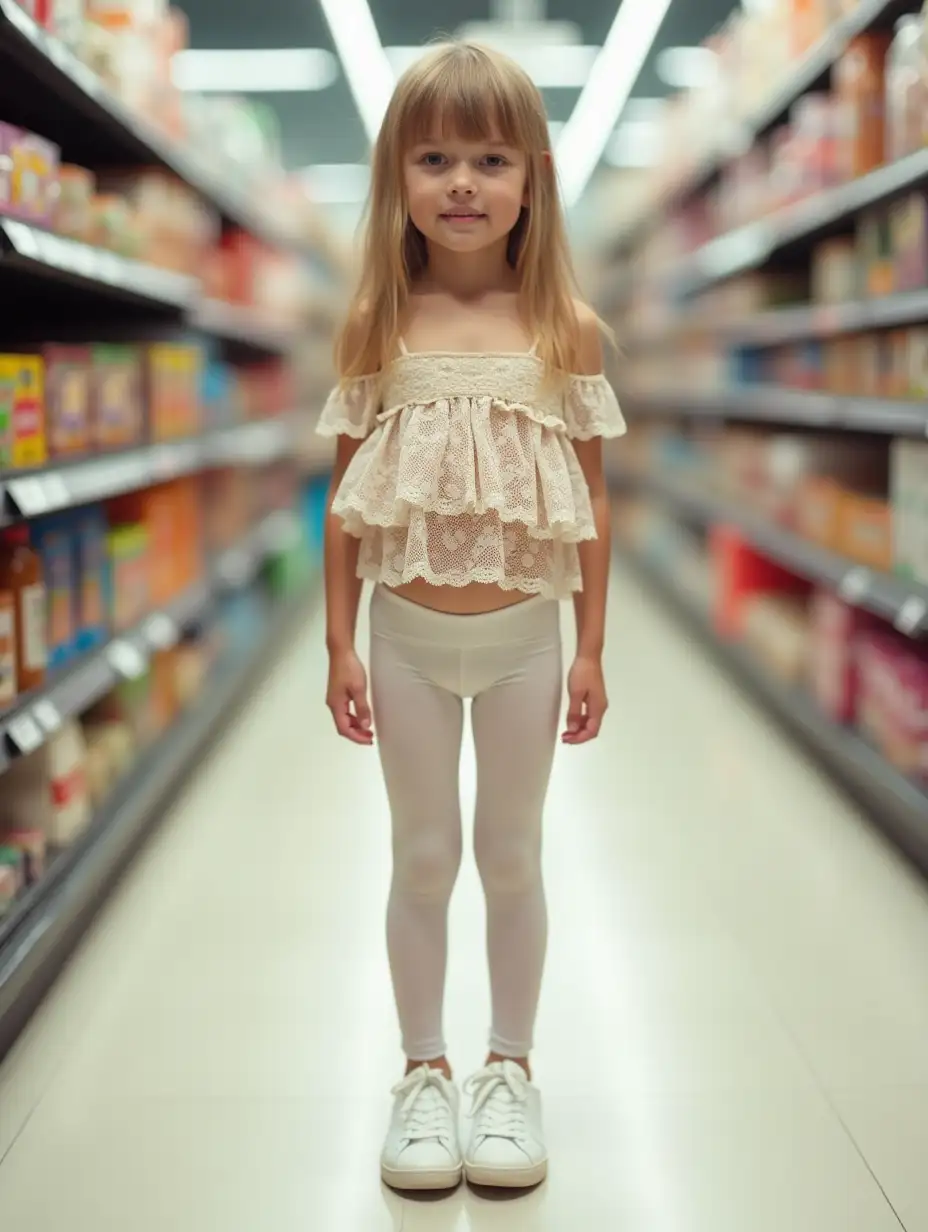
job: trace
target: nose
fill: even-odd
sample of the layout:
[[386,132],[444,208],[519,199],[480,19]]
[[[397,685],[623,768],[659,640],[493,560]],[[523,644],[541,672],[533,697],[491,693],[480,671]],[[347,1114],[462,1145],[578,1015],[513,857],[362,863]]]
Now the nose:
[[456,165],[453,171],[450,182],[450,193],[455,196],[470,197],[476,192],[471,170],[467,163],[462,162]]

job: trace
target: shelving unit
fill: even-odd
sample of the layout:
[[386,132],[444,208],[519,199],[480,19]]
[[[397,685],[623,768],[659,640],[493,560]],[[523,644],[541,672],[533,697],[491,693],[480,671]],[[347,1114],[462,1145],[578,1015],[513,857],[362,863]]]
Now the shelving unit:
[[623,556],[648,583],[652,585],[716,659],[722,669],[728,672],[862,803],[888,834],[924,872],[928,873],[928,795],[889,765],[865,740],[852,731],[829,721],[802,692],[773,678],[745,647],[717,636],[706,613],[674,579],[671,574],[641,553],[628,553]]
[[[624,346],[618,382],[630,420],[632,464],[615,452],[611,477],[617,492],[638,496],[631,552],[654,540],[660,549],[636,561],[729,669],[866,803],[877,821],[928,873],[928,791],[893,768],[901,746],[928,750],[928,738],[917,731],[920,683],[928,649],[928,529],[922,546],[921,462],[928,462],[928,403],[923,396],[923,339],[928,344],[928,273],[918,261],[928,230],[918,228],[918,207],[928,191],[928,148],[921,148],[833,188],[805,191],[851,163],[850,133],[824,97],[799,117],[792,108],[810,91],[828,91],[851,72],[841,61],[860,34],[892,32],[898,18],[922,11],[922,0],[860,0],[790,71],[743,123],[704,125],[709,144],[654,177],[647,206],[610,241],[600,304]],[[820,654],[826,665],[807,693],[783,683],[743,646],[720,637],[748,620],[748,613],[799,675],[794,654]],[[843,708],[874,740],[831,721],[812,699],[838,689],[838,668],[879,641],[881,688],[851,683]],[[701,101],[718,109],[724,96],[737,116],[764,19],[741,17],[758,23],[742,45],[734,35],[729,47],[743,82]],[[674,550],[697,577],[703,564],[720,585],[711,618],[670,572]],[[767,28],[795,37],[815,5],[787,9],[786,0]],[[857,62],[879,82],[885,42],[857,45]],[[818,526],[826,549],[761,511],[787,505],[795,526]],[[855,157],[870,166],[879,158],[878,133],[870,147],[854,146]],[[860,612],[881,618],[870,643],[845,630],[873,629]],[[796,578],[809,582],[816,602],[808,608]],[[758,158],[744,157],[753,141],[765,144]],[[746,492],[744,506],[719,494]]]
[[[225,645],[195,700],[186,702],[153,743],[138,742],[137,759],[84,829],[64,847],[51,850],[47,869],[0,917],[0,1057],[18,1033],[128,858],[163,813],[165,804],[226,722],[317,591],[317,566],[292,485],[309,407],[297,405],[288,413],[211,428],[196,436],[160,440],[154,427],[133,447],[56,459],[33,469],[0,471],[0,528],[62,514],[213,470],[212,483],[242,480],[247,497],[231,525],[205,538],[195,582],[136,621],[109,620],[115,630],[59,667],[50,667],[45,683],[0,711],[0,789],[25,767],[17,764],[52,743],[62,727],[145,674],[177,646],[198,638],[209,650],[200,661],[211,664],[214,644]],[[273,359],[287,362],[302,334],[250,308],[208,299],[198,276],[149,265],[0,214],[0,283],[5,305],[0,352],[37,349],[47,340],[69,344],[173,343],[199,335],[226,364],[244,361],[262,372]],[[0,0],[0,120],[32,130],[61,147],[63,161],[91,169],[162,166],[193,188],[223,222],[305,262],[320,255],[237,187],[234,171],[217,156],[198,156],[113,96],[101,80],[56,39],[50,36],[13,0]],[[258,415],[265,402],[250,399],[247,414]]]

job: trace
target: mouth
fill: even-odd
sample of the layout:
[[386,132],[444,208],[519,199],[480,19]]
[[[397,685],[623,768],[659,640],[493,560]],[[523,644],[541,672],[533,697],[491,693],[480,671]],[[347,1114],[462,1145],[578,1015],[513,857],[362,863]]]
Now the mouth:
[[454,223],[463,223],[479,221],[486,217],[484,213],[468,210],[452,210],[444,213],[440,216],[443,220]]

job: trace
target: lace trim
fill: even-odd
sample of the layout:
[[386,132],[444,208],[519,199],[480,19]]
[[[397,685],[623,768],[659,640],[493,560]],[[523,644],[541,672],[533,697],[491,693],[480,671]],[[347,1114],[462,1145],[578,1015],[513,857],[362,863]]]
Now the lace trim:
[[566,429],[571,438],[586,441],[595,437],[614,438],[626,434],[627,427],[614,391],[603,374],[593,376],[571,376],[564,406]]
[[363,439],[368,436],[375,426],[380,403],[377,393],[378,382],[376,376],[367,376],[351,382],[343,388],[339,386],[330,393],[321,413],[316,430],[319,435],[327,437],[346,435],[356,439]]

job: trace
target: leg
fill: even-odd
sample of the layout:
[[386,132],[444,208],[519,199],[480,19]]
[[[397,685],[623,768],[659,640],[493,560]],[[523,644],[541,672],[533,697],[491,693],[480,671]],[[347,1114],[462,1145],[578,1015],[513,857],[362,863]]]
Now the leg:
[[375,727],[392,816],[394,866],[387,921],[388,951],[405,1053],[410,1062],[443,1061],[446,1050],[442,1023],[447,954],[447,922],[449,902],[460,864],[462,844],[459,787],[459,767],[463,722],[463,703],[458,696],[434,683],[427,673],[435,648],[379,633],[373,628],[370,663]]
[[487,900],[487,935],[493,1011],[491,1046],[493,1056],[525,1060],[531,1050],[547,942],[547,915],[541,868],[542,814],[555,750],[563,684],[560,639],[556,631],[551,637],[514,646],[506,676],[477,696],[472,706],[478,782],[475,828],[475,852]]

